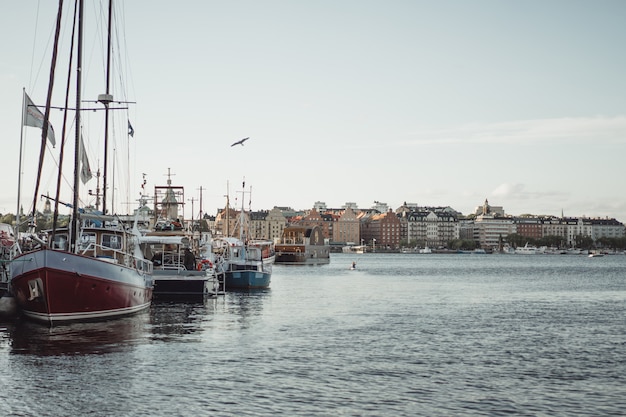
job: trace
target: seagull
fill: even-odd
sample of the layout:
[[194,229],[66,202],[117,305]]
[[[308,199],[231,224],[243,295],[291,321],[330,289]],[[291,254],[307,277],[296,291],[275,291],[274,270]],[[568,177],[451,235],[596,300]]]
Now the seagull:
[[235,146],[236,145],[241,145],[243,146],[245,141],[249,139],[249,137],[245,137],[247,138],[244,138],[232,144],[231,147]]

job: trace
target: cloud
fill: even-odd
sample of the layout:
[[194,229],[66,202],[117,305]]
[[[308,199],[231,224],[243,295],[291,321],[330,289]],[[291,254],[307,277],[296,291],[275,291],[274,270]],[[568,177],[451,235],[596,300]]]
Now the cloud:
[[568,197],[568,193],[561,191],[528,191],[525,184],[518,183],[514,184],[506,183],[501,183],[492,191],[491,195],[500,199],[517,200],[550,199],[550,201],[555,200],[561,200]]
[[501,122],[493,123],[475,123],[452,128],[432,129],[413,132],[408,144],[423,144],[428,143],[435,144],[502,143],[561,142],[569,144],[575,143],[623,143],[626,138],[626,116],[621,115],[612,117],[604,116],[573,118],[539,119]]
[[499,185],[492,191],[492,195],[498,197],[508,197],[523,194],[525,186],[522,184],[512,184],[504,183]]

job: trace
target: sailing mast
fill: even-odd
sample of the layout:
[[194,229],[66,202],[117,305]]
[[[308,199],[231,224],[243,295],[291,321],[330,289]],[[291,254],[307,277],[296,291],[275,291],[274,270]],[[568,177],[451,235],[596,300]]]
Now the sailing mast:
[[71,223],[70,244],[70,248],[74,249],[77,238],[79,222],[78,213],[79,200],[78,193],[79,195],[80,171],[80,151],[81,107],[82,73],[83,43],[83,0],[78,0],[78,5],[79,9],[78,16],[78,30],[77,61],[76,98],[75,146],[74,153],[74,176],[72,218]]
[[102,213],[107,215],[107,182],[108,160],[109,110],[109,104],[113,101],[113,97],[110,93],[110,76],[111,54],[112,44],[111,39],[112,17],[112,4],[113,0],[109,0],[107,39],[107,54],[106,81],[105,94],[99,95],[98,100],[100,102],[105,106],[105,123],[104,146],[104,158],[103,181],[103,196]]
[[[37,197],[40,184],[47,139],[49,126],[49,119],[55,73],[59,39],[61,27],[63,0],[59,0],[59,4],[56,23],[54,45],[52,55],[51,67],[49,79],[49,83],[46,102],[44,118],[42,129],[42,136],[39,159],[38,171],[35,189],[33,196],[32,211],[33,224],[35,224],[36,208]],[[19,210],[19,190],[18,192],[18,214]],[[19,232],[19,225],[16,221],[16,226]],[[21,167],[19,174],[21,177]],[[16,216],[16,220],[20,218]],[[18,185],[18,191],[20,186]]]
[[63,175],[63,167],[66,136],[66,132],[70,95],[70,90],[74,49],[74,45],[76,26],[76,22],[78,10],[75,7],[72,22],[72,27],[70,53],[68,63],[68,67],[64,106],[64,110],[61,142],[57,177],[55,201],[53,217],[52,230],[48,240],[50,242],[54,242],[54,238],[58,224],[59,208],[61,186],[61,182]]

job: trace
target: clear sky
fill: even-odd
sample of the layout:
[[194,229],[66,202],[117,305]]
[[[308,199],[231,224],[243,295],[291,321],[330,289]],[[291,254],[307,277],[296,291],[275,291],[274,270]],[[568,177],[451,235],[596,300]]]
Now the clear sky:
[[[130,171],[116,171],[117,211],[125,211],[138,197],[144,172],[148,191],[164,183],[170,167],[174,184],[186,186],[187,213],[190,217],[192,198],[198,212],[199,187],[203,187],[203,211],[213,214],[218,206],[224,206],[228,182],[232,203],[244,177],[252,190],[252,210],[284,206],[308,210],[317,200],[337,208],[350,201],[368,209],[376,199],[395,209],[404,202],[451,207],[467,215],[487,198],[492,205],[502,206],[507,213],[613,217],[626,223],[625,163],[626,153],[626,1],[530,0],[400,1],[343,0],[139,1],[118,1],[116,12],[125,25],[119,31],[120,66],[125,88],[114,97],[137,102],[116,113],[115,149],[129,147]],[[55,1],[2,2],[0,9],[0,133],[3,173],[0,179],[0,213],[15,212],[22,87],[37,104],[45,104]],[[94,99],[104,91],[104,77],[90,77],[103,67],[104,60],[98,39],[89,37],[84,76],[99,79],[86,81],[85,99]],[[85,119],[90,128],[88,151],[94,171],[102,165],[101,112],[90,112]],[[41,130],[25,128],[25,177],[32,176]],[[101,23],[93,12],[102,6],[97,1],[85,1],[91,5],[85,20],[91,31]],[[33,179],[24,181],[22,202],[28,209]],[[62,105],[65,68],[58,78],[56,105]],[[54,194],[53,175],[48,173],[40,192]],[[135,136],[127,140],[126,117],[134,124]],[[243,147],[229,145],[243,137],[250,137]],[[52,121],[58,133],[62,122],[56,112]],[[94,178],[85,189],[96,189]],[[83,191],[84,202],[94,203]],[[121,184],[129,176],[130,187]]]

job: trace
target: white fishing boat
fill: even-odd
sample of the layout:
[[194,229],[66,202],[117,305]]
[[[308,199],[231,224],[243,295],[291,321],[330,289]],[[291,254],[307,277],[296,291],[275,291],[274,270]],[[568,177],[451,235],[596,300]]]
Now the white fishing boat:
[[144,232],[140,239],[141,249],[145,257],[153,261],[154,296],[161,298],[203,297],[217,294],[220,288],[211,259],[210,237],[202,234],[192,227],[193,221],[189,222],[185,221],[183,206],[185,200],[184,187],[172,185],[171,174],[168,169],[168,175],[167,186],[155,186],[154,195],[154,219],[152,228]]

